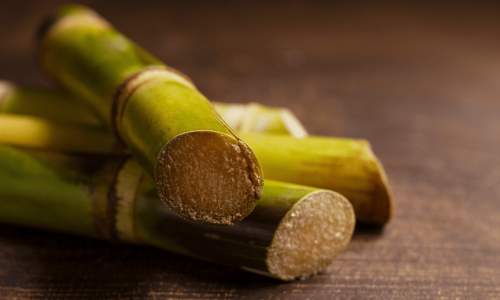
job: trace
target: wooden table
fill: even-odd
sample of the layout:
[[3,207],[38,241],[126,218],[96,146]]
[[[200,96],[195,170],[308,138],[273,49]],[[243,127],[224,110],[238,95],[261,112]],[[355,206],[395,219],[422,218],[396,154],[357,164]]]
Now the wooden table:
[[[394,219],[383,229],[358,227],[348,248],[325,272],[308,280],[284,283],[242,271],[180,256],[152,248],[112,244],[73,236],[0,224],[0,299],[169,299],[500,299],[500,8],[489,3],[435,5],[431,2],[410,6],[394,3],[335,4],[303,1],[246,3],[191,1],[181,3],[147,2],[110,2],[86,1],[120,30],[170,65],[188,74],[203,93],[212,100],[243,103],[254,101],[273,106],[286,106],[292,109],[313,135],[356,137],[368,139],[387,170],[395,200]],[[19,1],[3,1],[0,5],[0,78],[28,85],[50,86],[37,66],[33,46],[33,37],[40,20],[57,6],[56,0],[47,4]]]

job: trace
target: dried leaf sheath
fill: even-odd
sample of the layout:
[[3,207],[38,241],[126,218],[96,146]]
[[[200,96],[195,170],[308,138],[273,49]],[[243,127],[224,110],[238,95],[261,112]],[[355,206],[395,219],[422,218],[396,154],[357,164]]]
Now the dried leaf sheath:
[[230,127],[240,133],[255,133],[278,134],[285,134],[290,135],[296,138],[304,138],[308,136],[307,132],[300,122],[290,110],[286,108],[274,107],[268,107],[257,103],[241,104],[236,104],[218,103],[212,102],[217,111]]
[[[0,145],[0,221],[27,226],[38,227],[112,240],[152,245],[168,250],[214,262],[239,267],[251,271],[285,280],[310,276],[325,268],[340,254],[350,240],[354,227],[354,213],[350,204],[345,198],[333,192],[289,184],[269,181],[255,210],[248,218],[231,227],[218,227],[198,225],[181,219],[166,208],[159,199],[150,183],[144,180],[143,172],[134,160],[121,157],[112,158],[101,156],[72,156],[48,152],[27,151]],[[26,184],[31,186],[30,190],[25,189]]]
[[[263,184],[262,173],[256,157],[251,149],[220,119],[207,99],[198,91],[187,77],[166,66],[112,28],[110,24],[88,8],[71,6],[63,8],[43,26],[40,35],[40,60],[44,70],[76,97],[80,97],[89,104],[128,147],[156,188],[165,204],[185,219],[199,223],[229,225],[241,220],[251,212],[260,196]],[[234,189],[231,195],[224,193],[226,185]]]

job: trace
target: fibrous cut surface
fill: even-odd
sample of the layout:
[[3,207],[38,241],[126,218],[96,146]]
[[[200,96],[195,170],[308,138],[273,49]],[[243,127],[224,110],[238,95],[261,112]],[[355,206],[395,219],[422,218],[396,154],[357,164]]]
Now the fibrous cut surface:
[[355,223],[354,212],[350,203],[342,195],[329,191],[317,191],[307,195],[296,204],[287,214],[278,227],[268,252],[267,264],[271,273],[283,280],[292,280],[298,278],[305,278],[313,275],[326,268],[343,250],[349,242],[353,232]]
[[235,222],[241,220],[251,212],[260,196],[263,184],[260,169],[254,158],[249,158],[249,148],[233,137],[225,134],[211,131],[195,131],[182,134],[170,140],[160,153],[155,169],[155,179],[159,195],[166,204],[177,214],[186,219],[197,223],[219,225],[231,225]]

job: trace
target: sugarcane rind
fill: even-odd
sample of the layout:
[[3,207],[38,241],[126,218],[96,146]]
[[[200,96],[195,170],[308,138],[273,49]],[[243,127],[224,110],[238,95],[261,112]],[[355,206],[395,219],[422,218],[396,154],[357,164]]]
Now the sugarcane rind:
[[123,112],[128,100],[135,91],[143,85],[147,83],[151,83],[153,81],[174,81],[190,88],[196,91],[196,88],[189,78],[180,72],[172,68],[165,66],[150,66],[128,77],[117,90],[113,100],[111,112],[111,125],[117,137],[123,141],[122,120]]
[[[252,134],[241,134],[242,138],[252,147],[258,157],[267,179],[306,185],[335,191],[345,196],[352,204],[356,213],[357,222],[372,225],[382,226],[389,222],[392,214],[392,197],[387,179],[383,167],[373,153],[367,140],[341,138],[309,137],[305,139],[297,139],[287,136]],[[290,158],[295,162],[290,165]]]
[[101,17],[95,12],[84,7],[79,7],[82,9],[72,10],[64,10],[46,20],[40,27],[38,37],[40,62],[45,70],[52,70],[50,68],[43,58],[43,54],[44,44],[49,43],[52,38],[71,28],[77,27],[94,28],[92,29],[102,30],[113,29],[112,25]]
[[374,203],[377,203],[377,207],[373,208],[373,215],[374,225],[378,225],[381,226],[386,224],[391,221],[393,213],[393,197],[392,193],[386,173],[382,164],[374,154],[374,162],[376,166],[376,173],[379,177],[376,191],[374,193]]
[[117,154],[122,153],[127,153],[128,150],[123,147],[110,132],[98,128],[73,126],[62,126],[60,123],[50,122],[42,118],[21,115],[7,114],[0,114],[0,142],[3,143],[25,147],[69,152],[86,153],[100,153],[104,154],[109,153]]

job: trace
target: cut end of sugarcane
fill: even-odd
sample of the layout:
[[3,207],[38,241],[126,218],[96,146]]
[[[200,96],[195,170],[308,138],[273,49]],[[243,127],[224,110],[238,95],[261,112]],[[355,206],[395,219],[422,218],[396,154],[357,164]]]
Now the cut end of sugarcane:
[[155,167],[155,181],[158,193],[163,202],[175,213],[185,219],[196,223],[212,225],[232,225],[246,217],[254,208],[262,193],[263,181],[261,169],[254,154],[247,145],[231,136],[213,131],[194,131],[182,134],[169,141],[160,152]]
[[355,224],[355,217],[353,208],[346,198],[335,192],[324,190],[320,190],[307,195],[297,203],[293,207],[284,218],[277,229],[268,252],[267,262],[270,273],[282,280],[293,280],[299,278],[303,279],[312,276],[325,269],[344,250],[351,238]]

